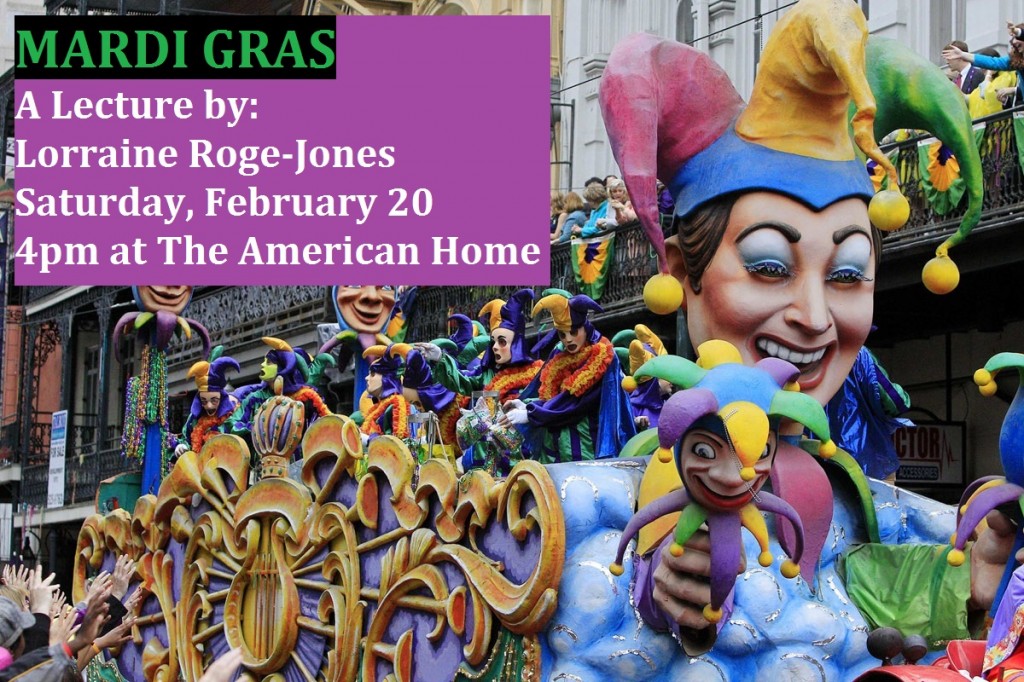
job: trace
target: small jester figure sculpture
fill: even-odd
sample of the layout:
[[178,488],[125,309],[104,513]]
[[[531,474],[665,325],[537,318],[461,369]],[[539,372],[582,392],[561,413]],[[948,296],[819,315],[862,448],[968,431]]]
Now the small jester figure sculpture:
[[[999,447],[1004,476],[986,476],[971,483],[964,492],[958,510],[958,522],[956,531],[950,541],[954,549],[948,553],[947,559],[951,565],[960,566],[965,560],[964,548],[973,532],[989,512],[1004,504],[1012,503],[1024,513],[1024,416],[1024,354],[1005,352],[991,357],[983,368],[975,371],[974,380],[983,396],[993,396],[997,389],[995,374],[1006,369],[1017,369],[1022,382],[1004,418],[1000,433]],[[993,603],[994,612],[1017,564],[1015,555],[1024,545],[1024,529],[1018,526],[1012,551]]]
[[195,328],[203,341],[203,356],[209,355],[210,348],[209,333],[200,323],[180,316],[191,299],[193,287],[189,286],[134,286],[132,290],[139,310],[123,315],[115,325],[112,342],[115,348],[119,348],[121,335],[126,330],[144,334],[139,373],[130,379],[126,392],[124,429],[122,439],[122,452],[126,457],[140,459],[142,463],[142,494],[156,493],[162,478],[168,471],[172,452],[171,440],[167,425],[166,350],[173,335],[179,331],[189,340]]
[[699,346],[699,363],[668,355],[649,360],[635,376],[665,379],[683,389],[666,400],[658,428],[658,458],[663,462],[674,461],[684,486],[643,507],[630,521],[622,535],[611,573],[623,574],[622,559],[630,540],[646,525],[664,515],[681,510],[670,551],[677,557],[684,552],[683,546],[700,526],[706,522],[711,542],[711,602],[704,607],[704,618],[715,624],[722,618],[722,606],[732,589],[741,564],[741,528],[748,528],[762,549],[757,561],[763,566],[770,566],[773,558],[768,549],[769,537],[762,511],[783,516],[793,526],[795,542],[784,548],[790,556],[782,566],[782,574],[791,579],[800,573],[799,563],[804,549],[802,519],[788,502],[761,489],[770,472],[778,443],[778,429],[782,417],[805,424],[823,440],[819,451],[824,457],[835,453],[823,408],[814,399],[797,391],[798,368],[778,358],[766,358],[752,367],[743,366],[738,350],[728,342],[713,340]]
[[234,359],[223,355],[223,346],[217,346],[212,351],[208,361],[201,361],[193,364],[186,376],[195,380],[197,392],[192,402],[190,413],[185,423],[182,435],[175,449],[175,458],[190,449],[195,452],[199,452],[208,439],[217,434],[226,432],[228,428],[227,422],[238,403],[226,391],[228,371],[240,372],[240,366]]

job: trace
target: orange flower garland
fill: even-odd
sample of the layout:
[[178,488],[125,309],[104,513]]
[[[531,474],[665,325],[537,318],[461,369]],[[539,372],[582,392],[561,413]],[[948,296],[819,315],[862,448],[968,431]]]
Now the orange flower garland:
[[499,402],[517,398],[520,391],[528,385],[534,378],[543,365],[543,361],[537,360],[532,363],[504,368],[496,372],[490,382],[484,387],[484,391],[495,391],[499,393]]
[[392,435],[401,438],[406,438],[410,436],[408,416],[410,411],[408,402],[401,394],[394,394],[376,404],[364,417],[361,431],[369,435],[382,435],[383,431],[377,421],[384,414],[388,407],[393,407],[391,416],[392,424]]
[[454,401],[439,414],[439,428],[443,444],[452,447],[455,452],[460,453],[456,436],[456,426],[458,421],[462,415],[457,403]]
[[565,390],[575,397],[580,397],[600,382],[611,363],[614,356],[613,346],[609,340],[603,337],[596,343],[591,345],[584,351],[574,355],[562,352],[546,363],[541,371],[540,377],[539,398],[543,400],[550,400]]
[[309,402],[317,412],[318,416],[324,416],[332,414],[330,410],[325,404],[318,393],[310,387],[306,386],[301,388],[288,396],[292,399],[304,403]]
[[198,453],[209,438],[219,433],[216,429],[220,426],[225,423],[232,413],[228,412],[222,416],[211,416],[204,414],[198,418],[197,422],[190,435],[190,446],[193,451]]

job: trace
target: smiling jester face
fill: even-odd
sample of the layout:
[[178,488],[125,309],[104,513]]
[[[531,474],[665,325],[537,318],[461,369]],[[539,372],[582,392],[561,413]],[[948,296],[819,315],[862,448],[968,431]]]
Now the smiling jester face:
[[188,286],[146,286],[137,286],[137,300],[143,310],[147,312],[167,311],[179,316],[188,304],[194,287]]
[[389,286],[337,286],[335,298],[338,311],[344,323],[355,332],[360,333],[374,334],[382,331],[395,305],[395,295],[394,288]]
[[816,213],[800,203],[777,194],[756,192],[742,195],[733,206],[721,243],[703,274],[699,294],[685,281],[688,328],[696,346],[710,339],[723,339],[737,346],[746,365],[771,356],[788,361],[800,369],[800,389],[824,405],[840,388],[869,332],[872,319],[875,263],[872,240],[865,203],[859,199],[841,200]]
[[[769,431],[768,438],[760,458],[754,465],[755,478],[746,482],[740,475],[742,464],[722,429],[697,427],[691,430],[684,436],[680,445],[679,462],[681,477],[692,499],[706,509],[737,510],[751,501],[766,479],[770,472],[777,447],[777,433],[775,429]],[[721,423],[716,416],[702,420],[705,424],[713,419]]]

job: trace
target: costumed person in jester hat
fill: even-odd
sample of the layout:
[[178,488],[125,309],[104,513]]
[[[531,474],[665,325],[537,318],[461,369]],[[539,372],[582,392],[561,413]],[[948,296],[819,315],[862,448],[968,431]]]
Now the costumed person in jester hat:
[[532,317],[545,310],[550,313],[561,344],[543,365],[537,377],[520,395],[521,399],[506,402],[498,422],[500,426],[517,425],[525,427],[524,455],[545,463],[576,461],[617,456],[623,444],[636,433],[627,395],[621,388],[619,363],[612,344],[588,320],[589,312],[603,312],[602,308],[585,294],[568,298],[561,294],[551,294],[540,299],[533,308]]
[[204,356],[210,352],[210,341],[208,331],[196,321],[181,316],[192,298],[193,286],[133,286],[132,290],[138,311],[127,313],[115,324],[112,342],[115,348],[119,348],[121,335],[124,331],[138,331],[143,341],[139,374],[130,378],[126,392],[124,430],[122,436],[122,451],[125,457],[142,460],[142,494],[156,493],[163,477],[169,470],[174,448],[167,420],[166,350],[173,336],[180,333],[190,340],[194,328],[202,339]]
[[442,385],[433,376],[430,366],[418,349],[406,344],[393,344],[391,353],[400,355],[404,359],[405,370],[401,378],[403,395],[409,403],[419,411],[433,412],[437,417],[441,444],[450,448],[453,454],[457,456],[456,424],[461,415],[456,393]]
[[197,392],[192,402],[190,413],[183,428],[183,432],[174,452],[176,459],[189,450],[199,452],[208,439],[229,429],[227,423],[238,402],[227,392],[226,387],[228,383],[226,375],[229,370],[239,372],[241,367],[234,359],[223,355],[223,346],[217,346],[211,352],[209,360],[196,362],[188,371],[187,377],[195,380]]
[[622,381],[623,388],[628,394],[634,417],[634,421],[638,430],[657,427],[662,407],[673,389],[671,382],[649,376],[636,379],[636,371],[649,360],[667,353],[663,341],[645,325],[639,324],[631,330],[624,330],[616,334],[612,340],[625,376]]
[[[480,311],[480,318],[490,331],[490,344],[478,366],[472,370],[463,370],[459,368],[457,359],[443,354],[438,346],[428,343],[414,344],[431,365],[435,379],[441,384],[463,396],[469,396],[475,391],[497,391],[499,403],[517,398],[520,392],[533,381],[542,363],[532,356],[527,345],[526,333],[527,311],[533,301],[534,295],[532,289],[520,289],[506,301],[495,299],[486,304]],[[475,346],[471,340],[468,345]]]
[[258,407],[277,394],[274,387],[277,377],[283,381],[282,394],[305,405],[305,418],[307,427],[319,417],[331,414],[320,395],[310,384],[310,377],[317,377],[323,370],[323,366],[335,362],[329,355],[320,354],[313,360],[305,350],[292,348],[286,341],[272,337],[263,337],[262,341],[270,348],[261,364],[260,382],[236,390],[233,395],[239,403],[230,418],[230,432],[248,439],[251,432],[252,420]]
[[364,357],[377,357],[369,366],[365,380],[367,394],[372,402],[362,411],[363,421],[360,428],[365,437],[370,438],[381,435],[392,435],[404,439],[410,437],[411,431],[409,418],[414,408],[404,395],[401,377],[403,366],[402,354],[407,353],[410,347],[404,344],[395,344],[388,346],[371,346],[364,351]]
[[[1024,374],[1024,353],[1002,352],[992,356],[973,376],[982,396],[990,397],[997,393],[996,375],[1003,371],[1016,370],[1018,377],[1017,389],[1001,425],[999,441],[999,454],[1004,476],[989,475],[973,481],[962,494],[958,508],[957,528],[950,541],[953,548],[946,557],[951,566],[960,567],[966,560],[965,549],[974,532],[992,510],[1002,507],[1009,507],[1014,518],[1013,550],[1006,563],[1002,579],[995,586],[995,603],[989,615],[993,617],[982,664],[982,674],[985,680],[1024,680],[1024,580],[1024,566],[1020,566],[1020,560],[1024,558],[1024,532],[1021,515],[1024,510]],[[955,569],[966,572],[966,567]]]
[[[874,280],[881,245],[873,228],[897,229],[907,221],[910,206],[899,192],[896,171],[874,140],[895,128],[927,129],[953,150],[968,186],[968,206],[958,232],[941,244],[921,275],[929,290],[951,291],[960,277],[947,252],[976,225],[981,209],[981,166],[964,100],[937,68],[895,41],[870,38],[862,11],[852,1],[800,0],[775,26],[763,53],[750,102],[746,107],[723,70],[699,50],[644,34],[628,37],[611,52],[599,96],[611,146],[644,229],[658,254],[660,272],[645,288],[645,302],[658,314],[683,309],[692,346],[714,338],[734,343],[747,365],[772,356],[796,365],[802,390],[824,405],[840,389],[871,328]],[[978,558],[974,580],[947,589],[906,594],[891,587],[896,576],[921,587],[952,578],[934,557],[925,561],[904,546],[883,545],[869,483],[854,458],[840,450],[825,469],[810,459],[798,434],[785,425],[771,480],[774,495],[787,498],[805,522],[805,546],[800,572],[812,578],[816,562],[834,562],[835,542],[824,552],[834,498],[828,475],[848,481],[858,492],[862,534],[847,528],[844,542],[866,542],[869,549],[847,559],[847,572],[889,557],[900,566],[872,591],[886,595],[886,608],[876,609],[848,583],[851,596],[874,625],[897,624],[934,641],[964,636],[968,596],[984,601],[976,589],[991,561]],[[710,624],[701,611],[707,602],[708,556],[697,549],[676,557],[642,537],[637,551],[638,570],[654,570],[654,604],[682,629],[682,640],[689,653],[706,649]],[[653,457],[641,484],[639,504],[643,507],[681,484],[676,470]],[[656,186],[660,177],[675,197],[679,234],[666,242],[658,219]],[[874,196],[861,154],[885,168],[891,188]],[[902,540],[936,541],[949,529],[926,525],[902,533]],[[920,619],[920,613],[949,613],[948,619]],[[979,544],[1002,543],[992,536]],[[909,580],[903,570],[917,571]]]

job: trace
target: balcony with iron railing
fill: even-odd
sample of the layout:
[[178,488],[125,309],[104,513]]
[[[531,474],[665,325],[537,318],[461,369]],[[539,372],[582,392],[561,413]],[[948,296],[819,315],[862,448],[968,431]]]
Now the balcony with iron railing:
[[[65,472],[64,505],[69,506],[92,500],[95,496],[100,482],[117,474],[138,471],[140,465],[134,460],[127,460],[121,454],[121,426],[108,426],[98,441],[98,426],[87,424],[72,424],[68,430],[68,440],[65,450]],[[26,454],[26,460],[21,477],[21,502],[44,507],[47,501],[49,465],[49,445],[50,423],[34,423],[32,432],[39,435],[38,439],[34,438]]]

